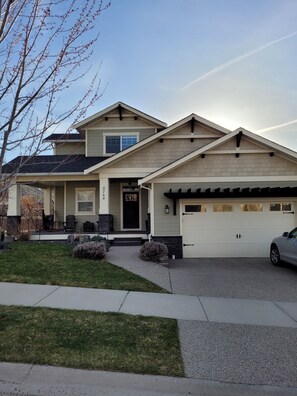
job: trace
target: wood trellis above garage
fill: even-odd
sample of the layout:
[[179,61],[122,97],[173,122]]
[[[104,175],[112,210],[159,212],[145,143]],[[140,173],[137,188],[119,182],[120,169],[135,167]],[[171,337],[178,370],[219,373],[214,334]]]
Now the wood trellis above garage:
[[231,199],[236,198],[271,198],[297,197],[297,187],[267,187],[241,188],[207,188],[202,190],[201,188],[193,189],[184,189],[180,188],[174,192],[171,188],[168,192],[163,193],[165,197],[173,200],[173,214],[176,215],[176,203],[178,199],[220,199],[227,198]]

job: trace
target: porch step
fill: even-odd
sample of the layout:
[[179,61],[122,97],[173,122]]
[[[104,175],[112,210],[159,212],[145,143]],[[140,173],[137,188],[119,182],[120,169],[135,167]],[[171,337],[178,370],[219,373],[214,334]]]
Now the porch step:
[[132,238],[114,238],[112,245],[115,246],[141,246],[143,242],[143,239],[141,238],[135,238],[130,237]]

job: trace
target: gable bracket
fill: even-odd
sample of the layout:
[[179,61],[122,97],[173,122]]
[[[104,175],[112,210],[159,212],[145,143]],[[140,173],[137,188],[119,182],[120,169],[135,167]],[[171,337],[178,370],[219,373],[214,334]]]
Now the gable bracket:
[[191,126],[191,133],[194,133],[195,123],[195,119],[196,118],[192,117],[190,122]]
[[122,107],[119,103],[118,107],[120,120],[122,121],[123,118],[122,113]]
[[240,148],[241,139],[243,134],[241,130],[236,136],[236,147],[239,148]]

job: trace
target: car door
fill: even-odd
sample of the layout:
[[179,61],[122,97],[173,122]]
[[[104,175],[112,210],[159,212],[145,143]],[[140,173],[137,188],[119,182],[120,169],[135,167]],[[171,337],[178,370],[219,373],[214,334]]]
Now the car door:
[[289,262],[293,264],[297,264],[297,228],[296,228],[290,232],[288,236],[285,240],[285,243],[283,247],[284,250],[283,255],[284,259]]

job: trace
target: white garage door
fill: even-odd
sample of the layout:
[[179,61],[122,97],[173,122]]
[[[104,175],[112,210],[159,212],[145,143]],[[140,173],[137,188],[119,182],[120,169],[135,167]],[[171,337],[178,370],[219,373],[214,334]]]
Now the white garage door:
[[289,201],[275,201],[267,202],[246,200],[241,202],[200,202],[195,201],[187,202],[181,202],[181,206],[183,246],[183,253],[184,257],[265,257],[269,255],[269,249],[271,240],[276,236],[281,235],[284,231],[289,231],[295,227],[295,213],[294,203]]

